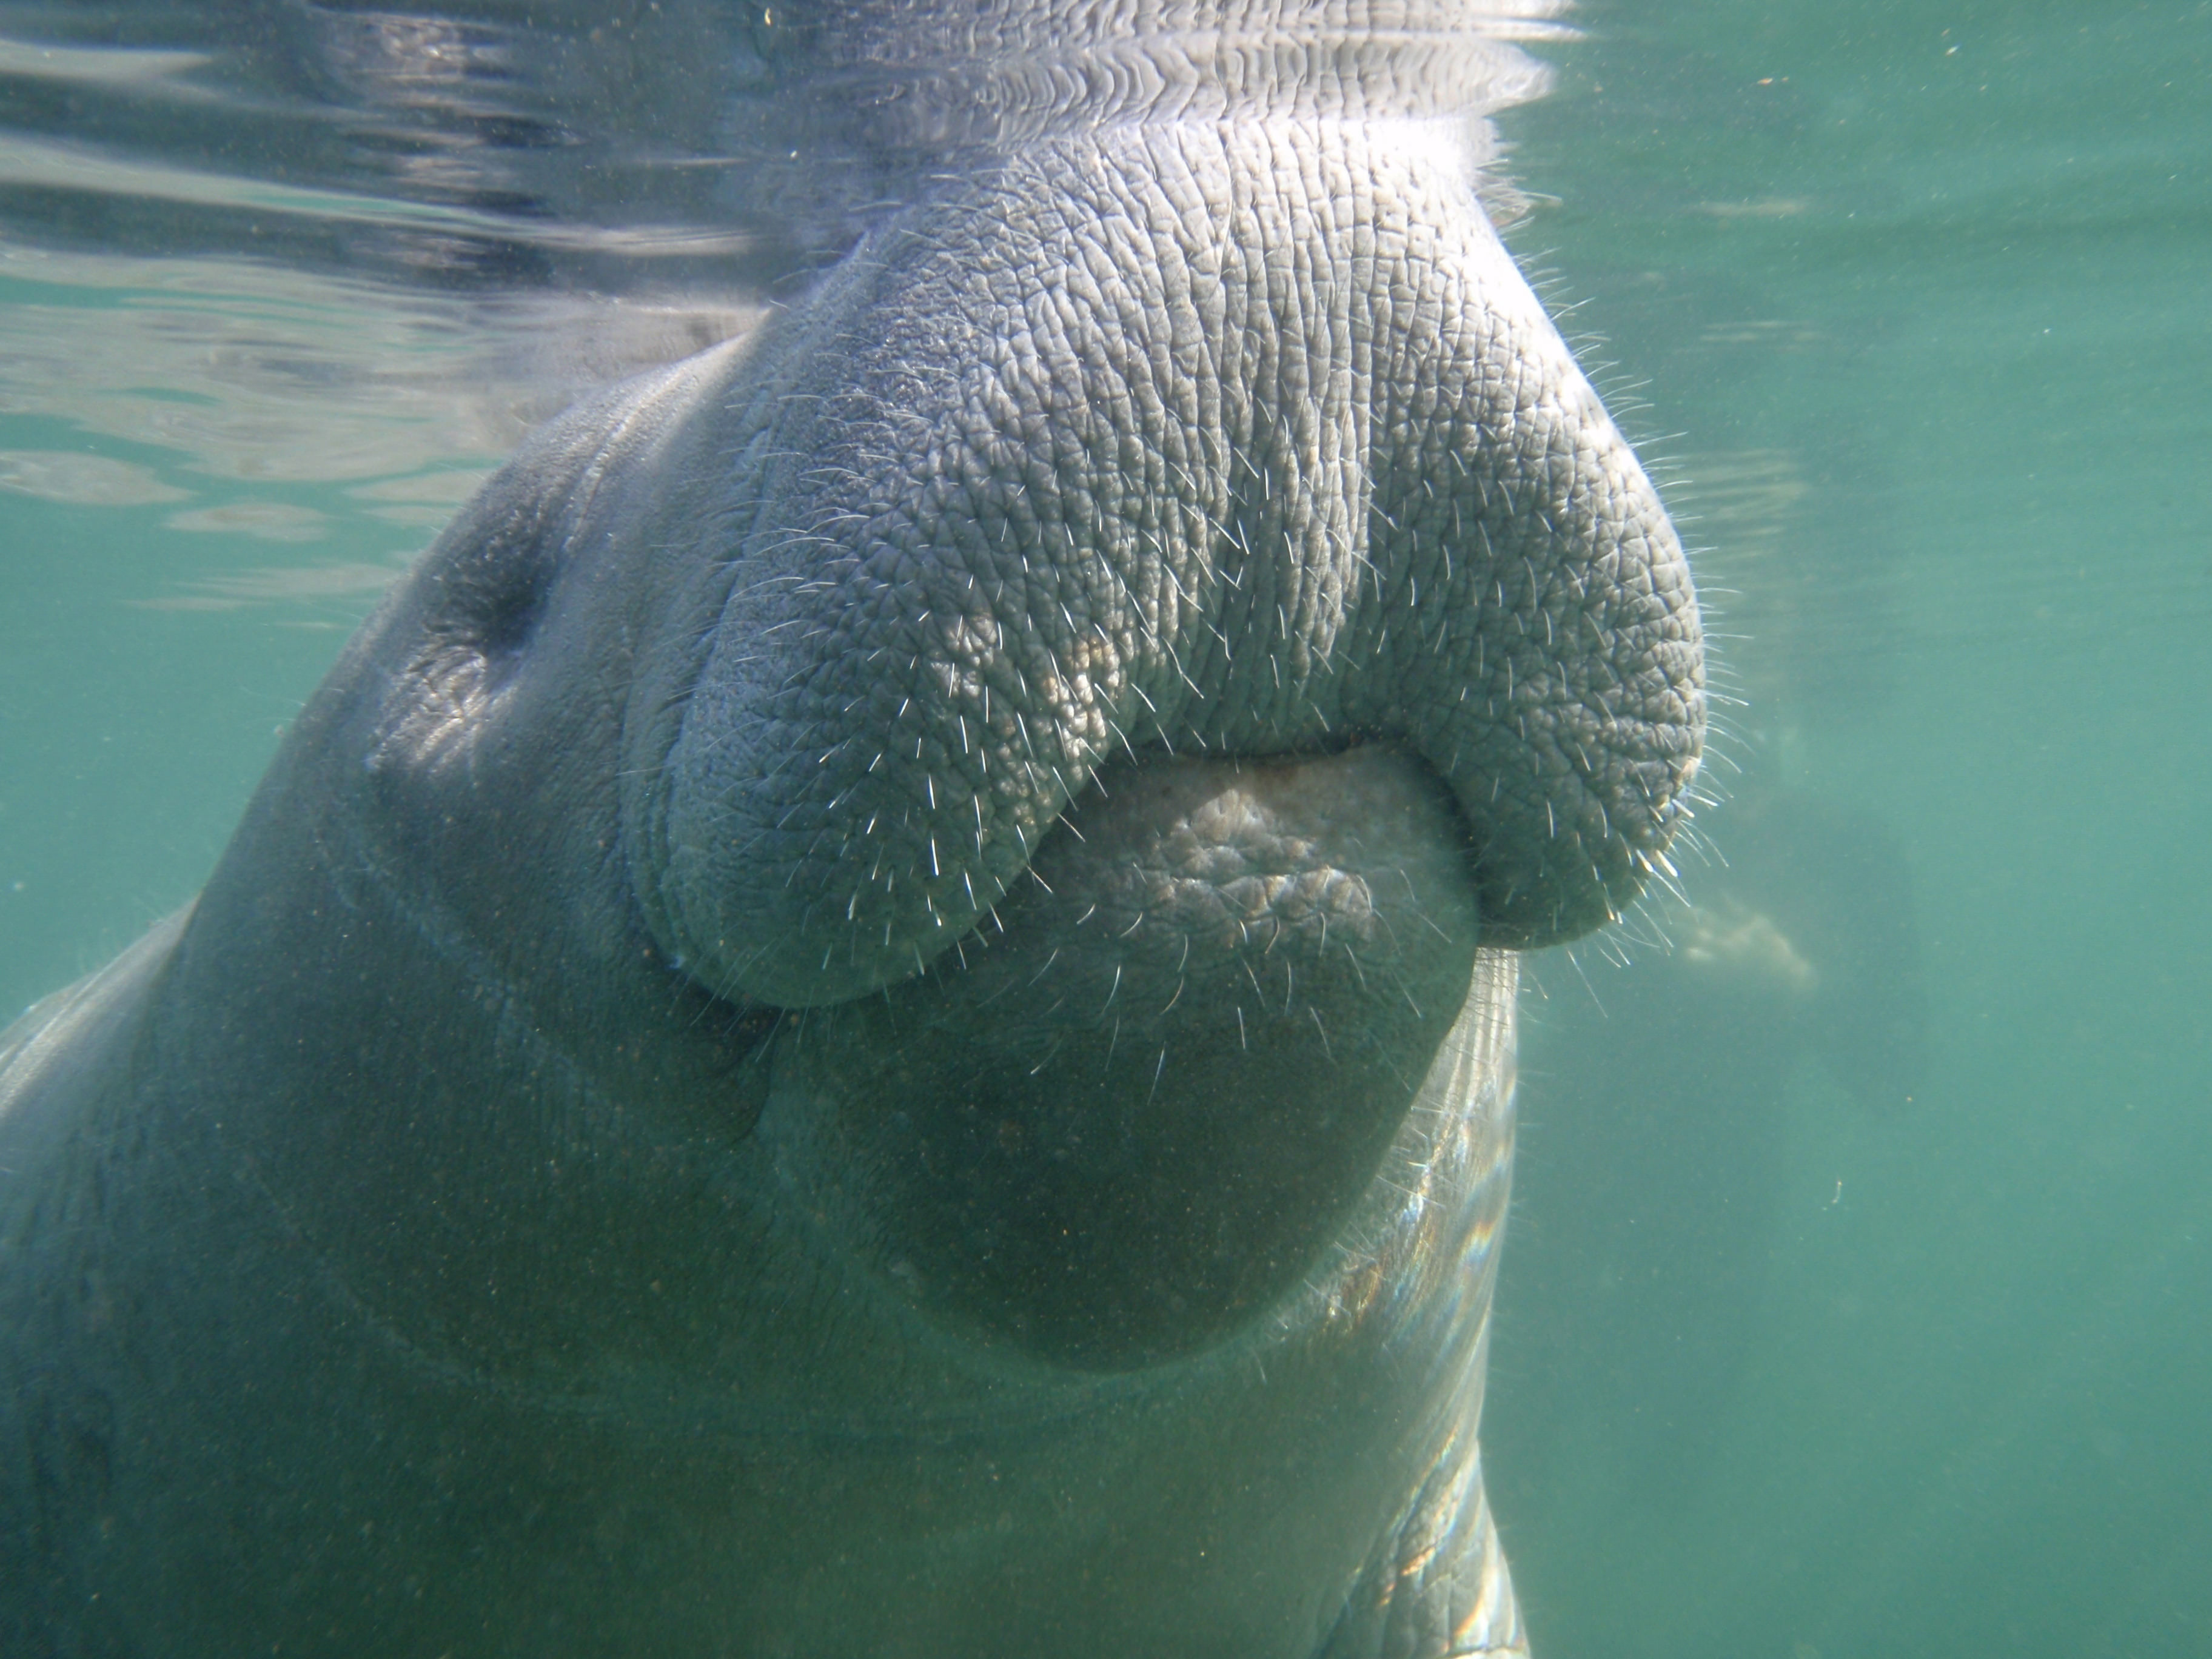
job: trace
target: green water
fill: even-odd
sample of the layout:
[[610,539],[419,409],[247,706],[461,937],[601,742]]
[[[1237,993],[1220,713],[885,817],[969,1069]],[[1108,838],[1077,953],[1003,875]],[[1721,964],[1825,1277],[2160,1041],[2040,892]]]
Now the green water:
[[[1909,860],[1929,1006],[1926,1070],[1910,1109],[1873,1114],[1802,1054],[1764,1098],[1778,1121],[1727,1146],[1626,1123],[1691,1090],[1576,1098],[1562,1040],[1601,1042],[1633,993],[1593,958],[1589,981],[1545,963],[1548,1002],[1532,1009],[1521,1167],[1486,1430],[1493,1487],[1530,1622],[1549,1655],[2212,1655],[2212,1045],[2206,638],[2212,596],[2212,9],[2201,5],[1592,7],[1552,100],[1510,118],[1522,176],[1560,199],[1520,232],[1638,398],[1717,614],[1743,797],[1787,788],[1867,814]],[[1702,1206],[1698,1273],[1639,1254],[1634,1228],[1591,1217],[1582,1200],[1608,1140],[1629,1133],[1646,1155],[1614,1201],[1651,1219]],[[1726,1387],[1686,1393],[1668,1333],[1687,1326],[1727,1350]],[[1707,1034],[1706,1070],[1726,1088],[1732,1051],[1774,1046],[1757,1024]],[[1806,868],[1837,906],[1854,902],[1833,869]],[[1725,807],[1705,817],[1719,857],[1732,835]],[[1692,896],[1727,872],[1691,865]],[[1543,1339],[1566,1316],[1572,1346]]]
[[[1504,119],[1533,212],[1513,234],[1650,453],[1699,556],[1729,692],[1715,806],[1682,878],[1693,901],[1746,884],[1917,963],[1925,1052],[1905,1065],[1890,1033],[1816,1043],[1800,1016],[1683,963],[1688,925],[1656,902],[1631,943],[1543,960],[1528,1011],[1522,1157],[1485,1430],[1493,1494],[1540,1656],[2212,1656],[2212,1071],[2206,635],[2212,586],[2212,7],[2160,4],[1591,4],[1549,97]],[[10,1012],[101,961],[204,879],[274,742],[379,588],[573,373],[545,319],[190,259],[112,261],[8,244],[0,262],[0,1004]],[[1778,801],[1821,834],[1774,832]]]

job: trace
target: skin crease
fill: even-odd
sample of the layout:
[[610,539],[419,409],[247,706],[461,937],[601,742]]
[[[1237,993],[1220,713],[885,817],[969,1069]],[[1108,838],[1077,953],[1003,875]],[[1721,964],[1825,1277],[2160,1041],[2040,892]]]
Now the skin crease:
[[1514,954],[1601,926],[1665,856],[1703,736],[1700,640],[1691,584],[1660,502],[1483,216],[1462,125],[1359,113],[1339,103],[1056,128],[921,188],[799,302],[741,338],[611,391],[553,423],[491,482],[353,643],[295,727],[201,900],[97,976],[40,1006],[0,1053],[0,1650],[45,1653],[1436,1656],[1525,1648],[1481,1486],[1475,1431],[1510,1154]]

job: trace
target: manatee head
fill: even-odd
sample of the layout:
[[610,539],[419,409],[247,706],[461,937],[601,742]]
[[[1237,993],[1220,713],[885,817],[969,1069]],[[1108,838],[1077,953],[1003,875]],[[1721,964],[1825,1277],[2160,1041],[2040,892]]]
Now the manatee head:
[[808,1249],[947,1322],[1085,1368],[1145,1365],[1203,1346],[1285,1300],[1413,1144],[1399,1136],[1477,1002],[1506,998],[1492,953],[1572,939],[1614,917],[1663,860],[1698,768],[1705,715],[1699,622],[1681,550],[1655,490],[1485,215],[1479,130],[1417,98],[1382,99],[1352,70],[1270,101],[1154,97],[1124,112],[965,136],[805,293],[746,337],[622,394],[546,438],[520,477],[568,476],[568,586],[623,593],[589,653],[608,711],[618,802],[588,855],[620,884],[652,951],[753,1032],[734,1111],[818,1232]]

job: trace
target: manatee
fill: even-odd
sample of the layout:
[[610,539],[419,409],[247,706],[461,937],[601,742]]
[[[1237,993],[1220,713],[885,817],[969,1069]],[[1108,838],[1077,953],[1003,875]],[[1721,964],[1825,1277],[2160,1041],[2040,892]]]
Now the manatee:
[[1682,553],[1656,492],[1493,230],[1478,195],[1485,147],[1429,38],[1356,7],[1311,17],[1071,4],[968,14],[859,5],[810,21],[805,64],[953,63],[934,102],[870,102],[961,165],[921,168],[821,276],[744,335],[604,392],[550,424],[492,479],[355,639],[290,732],[202,896],[100,973],[33,1009],[0,1047],[0,1651],[60,1655],[1437,1656],[1525,1651],[1475,1437],[1510,1156],[1516,956],[1603,926],[1664,863],[1697,772],[1704,720],[1700,630]]

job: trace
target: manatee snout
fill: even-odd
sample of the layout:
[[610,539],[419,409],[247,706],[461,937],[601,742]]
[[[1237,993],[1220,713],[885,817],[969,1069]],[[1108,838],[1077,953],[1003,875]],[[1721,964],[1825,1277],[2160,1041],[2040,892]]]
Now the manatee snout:
[[1467,830],[1447,789],[1425,764],[1396,747],[1372,744],[1339,754],[1263,763],[1165,759],[1108,769],[1078,800],[988,925],[917,978],[840,1009],[811,1012],[779,1039],[775,1089],[856,1204],[881,1270],[935,1313],[986,1328],[1063,1361],[1120,1368],[1204,1346],[1294,1285],[1368,1182],[1468,994],[1480,927]]
[[717,478],[710,507],[686,500],[649,532],[688,594],[646,665],[623,775],[637,887],[658,938],[718,994],[750,1005],[826,1007],[908,976],[971,935],[1101,769],[1143,756],[1274,757],[1387,740],[1418,756],[1444,781],[1473,835],[1485,945],[1518,949],[1578,937],[1617,915],[1662,855],[1696,768],[1704,713],[1698,628],[1684,557],[1656,492],[1481,211],[1465,148],[1431,123],[1152,125],[1045,143],[908,206],[841,267],[804,313],[770,325],[710,397],[672,473]]

